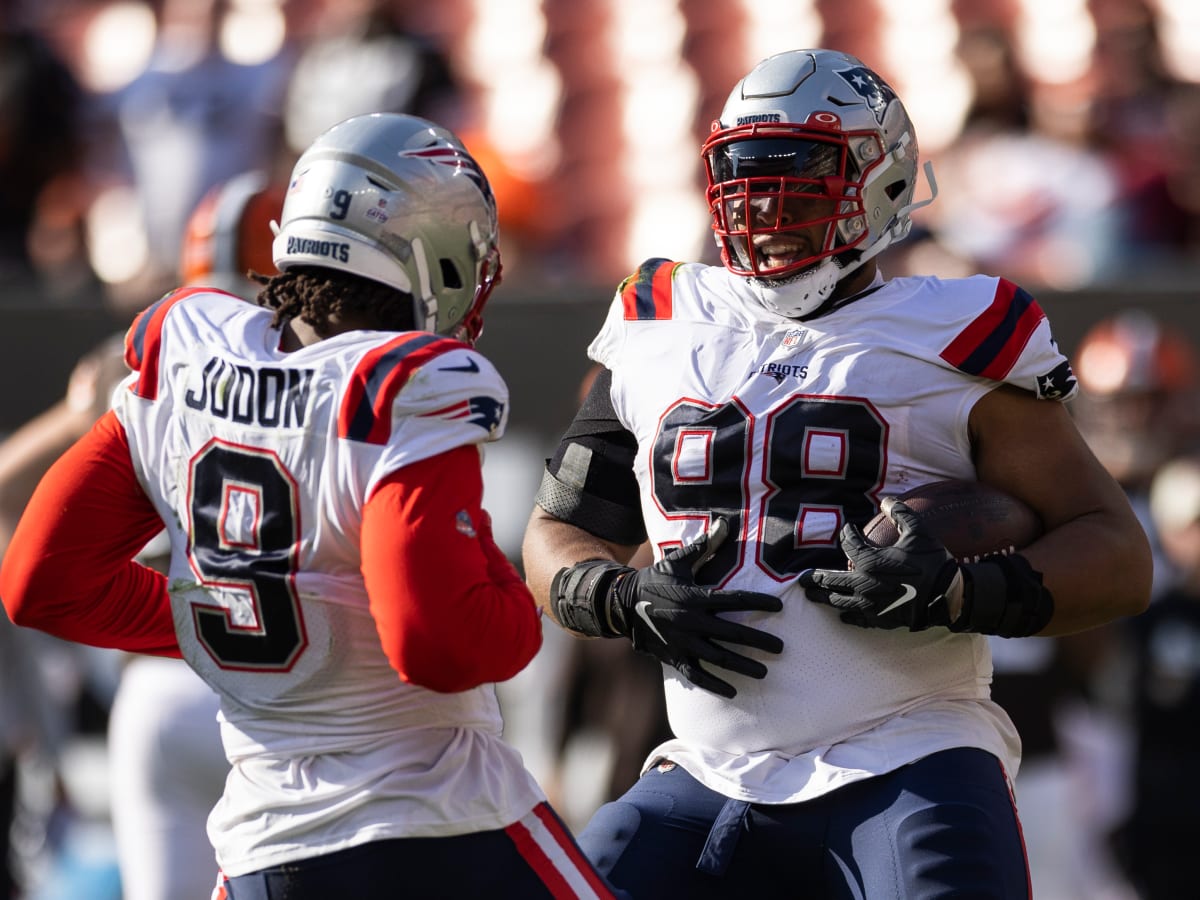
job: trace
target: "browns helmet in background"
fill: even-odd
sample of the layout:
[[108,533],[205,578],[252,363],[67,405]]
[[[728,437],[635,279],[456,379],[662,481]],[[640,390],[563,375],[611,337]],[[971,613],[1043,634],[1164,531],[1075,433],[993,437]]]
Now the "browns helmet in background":
[[188,220],[181,252],[180,277],[184,284],[216,287],[249,299],[257,293],[258,287],[248,276],[251,271],[268,276],[278,273],[272,258],[272,220],[278,219],[284,202],[285,186],[271,182],[266,174],[257,170],[243,173],[209,190]]
[[1080,430],[1102,463],[1125,488],[1144,491],[1156,470],[1169,458],[1200,443],[1200,351],[1187,339],[1144,310],[1126,310],[1095,324],[1081,339],[1072,363],[1081,391],[1071,407]]

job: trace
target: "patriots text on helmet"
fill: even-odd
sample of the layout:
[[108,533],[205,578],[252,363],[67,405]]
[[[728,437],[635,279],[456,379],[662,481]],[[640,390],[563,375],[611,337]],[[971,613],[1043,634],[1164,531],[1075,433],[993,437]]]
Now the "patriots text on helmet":
[[206,412],[214,417],[244,424],[253,424],[264,427],[300,427],[306,425],[314,370],[235,365],[218,357],[212,357],[204,365],[199,375],[200,384],[189,387],[184,398],[188,407]]
[[348,243],[289,236],[287,242],[287,254],[299,253],[330,258],[345,263],[349,261],[350,247]]
[[735,125],[740,126],[749,124],[766,123],[777,123],[782,122],[782,114],[777,113],[763,113],[747,115],[741,115],[736,118]]

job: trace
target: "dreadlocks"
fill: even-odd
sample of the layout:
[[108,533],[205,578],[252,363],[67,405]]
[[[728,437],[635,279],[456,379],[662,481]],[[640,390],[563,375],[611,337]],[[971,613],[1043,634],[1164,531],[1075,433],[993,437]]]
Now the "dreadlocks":
[[252,273],[251,278],[264,286],[256,298],[259,305],[275,311],[273,326],[278,327],[294,317],[310,324],[323,339],[330,335],[330,319],[334,316],[354,312],[365,314],[375,321],[380,330],[398,331],[413,330],[416,326],[411,295],[384,284],[342,271],[315,267],[294,267],[272,277]]

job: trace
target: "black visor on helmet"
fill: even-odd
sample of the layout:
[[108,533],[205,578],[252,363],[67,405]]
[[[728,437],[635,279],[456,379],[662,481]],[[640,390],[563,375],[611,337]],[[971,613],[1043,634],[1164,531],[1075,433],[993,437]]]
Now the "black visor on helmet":
[[724,144],[711,152],[714,181],[718,182],[761,177],[781,177],[811,180],[840,175],[842,148],[839,144],[791,138],[753,138]]

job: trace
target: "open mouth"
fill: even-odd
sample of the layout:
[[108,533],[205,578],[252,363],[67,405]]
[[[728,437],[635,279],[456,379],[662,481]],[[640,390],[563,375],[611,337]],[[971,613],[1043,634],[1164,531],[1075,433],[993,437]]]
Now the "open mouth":
[[761,242],[755,242],[754,250],[759,269],[766,271],[782,269],[806,258],[810,255],[807,248],[802,242],[771,240],[766,240]]

